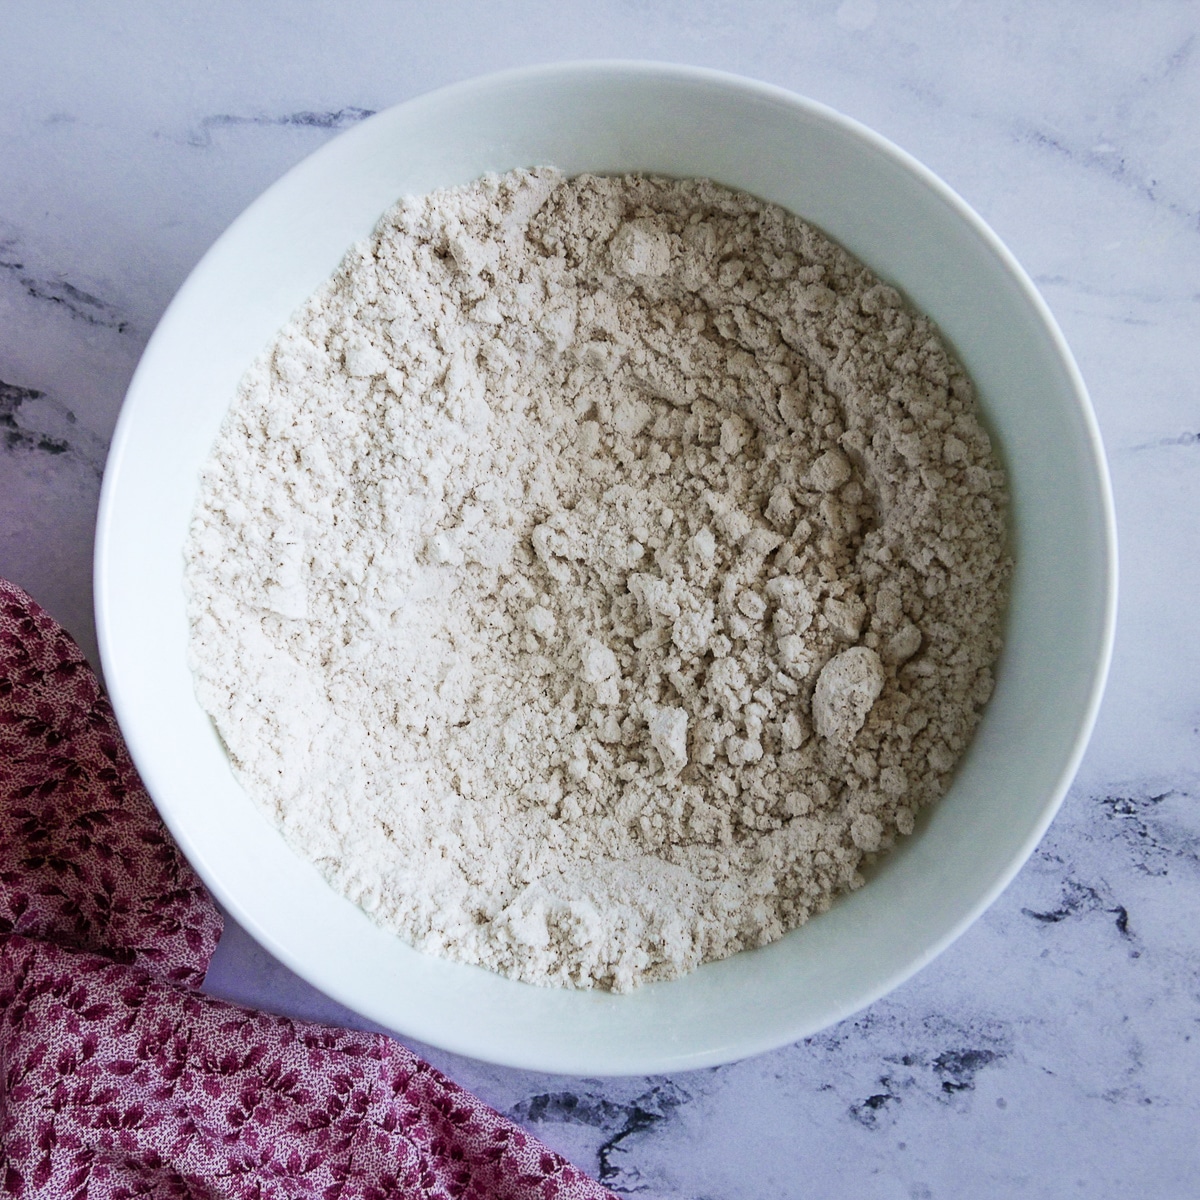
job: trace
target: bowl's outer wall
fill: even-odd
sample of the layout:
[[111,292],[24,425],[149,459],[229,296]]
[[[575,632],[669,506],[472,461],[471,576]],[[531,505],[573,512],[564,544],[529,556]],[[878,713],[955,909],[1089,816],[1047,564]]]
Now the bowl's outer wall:
[[[584,64],[522,71],[459,85],[386,111],[327,144],[271,188],[232,225],[195,269],[165,314],[131,383],[110,454],[101,501],[96,560],[97,619],[105,674],[132,756],[171,831],[220,901],[261,943],[318,988],[380,1023],[443,1048],[514,1066],[575,1073],[618,1074],[686,1069],[732,1060],[812,1034],[890,990],[944,948],[995,898],[1037,843],[1073,776],[1093,722],[1110,654],[1115,598],[1115,538],[1105,463],[1083,384],[1049,312],[1015,261],[963,202],[905,154],[846,118],[782,91],[717,73],[648,64]],[[551,163],[569,173],[634,171],[713,178],[786,206],[826,230],[937,321],[977,383],[985,415],[1010,474],[1015,578],[997,690],[949,794],[863,888],[778,943],[626,996],[538,989],[416,952],[375,926],[292,851],[236,784],[213,727],[195,699],[189,668],[181,554],[201,468],[244,368],[396,197],[470,181],[484,172]]]

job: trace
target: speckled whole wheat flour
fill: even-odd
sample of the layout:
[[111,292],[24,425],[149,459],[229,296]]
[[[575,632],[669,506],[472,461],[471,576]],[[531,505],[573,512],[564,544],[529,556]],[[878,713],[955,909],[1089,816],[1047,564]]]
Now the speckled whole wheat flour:
[[579,177],[539,168],[397,204],[248,371],[207,466],[187,547],[192,661],[200,691],[247,790],[335,887],[413,945],[536,983],[626,989],[777,938],[861,883],[860,866],[913,828],[916,811],[942,793],[990,695],[1007,579],[1003,477],[976,416],[970,384],[927,321],[837,246],[785,211],[706,181]]

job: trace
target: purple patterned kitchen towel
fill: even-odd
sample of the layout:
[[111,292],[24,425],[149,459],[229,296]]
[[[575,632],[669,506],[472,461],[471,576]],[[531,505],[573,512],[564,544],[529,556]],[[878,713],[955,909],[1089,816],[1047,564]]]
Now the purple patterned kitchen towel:
[[397,1043],[385,1037],[257,1013],[197,993],[221,933],[221,915],[163,826],[136,774],[99,683],[73,640],[21,589],[0,580],[0,1194],[68,1200],[267,1198],[341,1200],[416,1197],[597,1200],[611,1193]]

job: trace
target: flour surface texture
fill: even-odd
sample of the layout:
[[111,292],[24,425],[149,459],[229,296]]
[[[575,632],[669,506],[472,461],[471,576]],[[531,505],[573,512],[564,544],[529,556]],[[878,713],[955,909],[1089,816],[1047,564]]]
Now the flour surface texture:
[[335,887],[412,945],[535,983],[625,990],[773,940],[825,908],[944,791],[990,694],[1007,582],[1004,478],[978,421],[971,386],[929,322],[836,245],[785,211],[706,181],[576,177],[538,168],[398,203],[282,331],[245,377],[205,470],[185,557],[196,685],[247,791]]

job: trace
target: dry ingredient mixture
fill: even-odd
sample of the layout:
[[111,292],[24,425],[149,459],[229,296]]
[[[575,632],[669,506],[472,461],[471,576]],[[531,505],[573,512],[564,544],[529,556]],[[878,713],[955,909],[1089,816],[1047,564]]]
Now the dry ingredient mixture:
[[564,176],[539,168],[399,202],[286,327],[245,377],[206,469],[187,549],[192,661],[199,689],[247,790],[333,885],[414,946],[536,983],[625,990],[776,939],[862,882],[860,866],[912,829],[917,811],[942,793],[990,695],[1006,586],[1004,478],[976,416],[971,386],[929,322],[839,247],[788,212],[707,181]]

